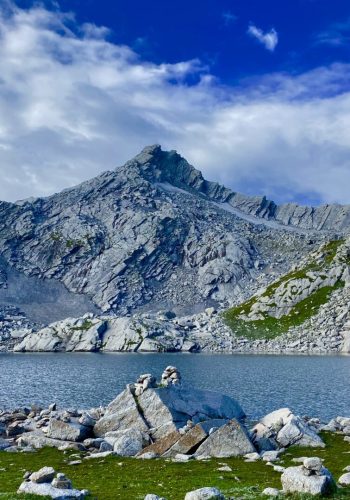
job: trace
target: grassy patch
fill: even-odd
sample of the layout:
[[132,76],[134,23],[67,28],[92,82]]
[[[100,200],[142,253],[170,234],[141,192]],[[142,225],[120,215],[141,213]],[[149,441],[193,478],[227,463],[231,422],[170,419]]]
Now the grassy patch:
[[343,244],[345,240],[343,239],[339,239],[341,240],[334,240],[327,243],[326,243],[322,249],[325,255],[324,258],[325,263],[328,265],[332,263],[334,259],[338,249],[339,248],[341,244]]
[[93,325],[93,324],[90,320],[86,319],[85,319],[83,323],[80,327],[72,327],[72,330],[77,331],[86,331],[90,329]]
[[344,282],[338,282],[333,286],[327,286],[319,289],[305,299],[299,302],[294,306],[289,314],[278,319],[266,314],[264,319],[253,321],[246,321],[239,318],[240,315],[249,312],[251,307],[251,300],[241,306],[236,307],[229,310],[224,313],[224,318],[226,322],[230,327],[236,336],[243,336],[250,339],[265,338],[274,338],[286,332],[291,328],[302,324],[317,313],[320,307],[328,301],[331,294],[335,290],[344,286]]
[[[27,500],[35,497],[15,495],[25,470],[37,470],[43,466],[52,466],[58,471],[64,472],[73,482],[73,486],[80,489],[87,488],[91,493],[91,498],[103,500],[108,499],[134,500],[143,499],[147,493],[154,493],[165,497],[169,500],[183,500],[186,492],[200,487],[211,486],[219,488],[225,495],[247,500],[259,499],[264,488],[271,486],[281,488],[280,475],[262,461],[247,464],[241,458],[215,459],[205,462],[193,461],[182,464],[174,463],[161,459],[146,461],[129,458],[108,457],[103,459],[83,460],[80,465],[71,466],[67,463],[77,457],[74,452],[64,453],[54,449],[44,449],[32,454],[0,452],[0,498],[13,499],[21,498]],[[323,437],[327,445],[326,449],[316,449],[292,448],[282,456],[281,465],[288,466],[292,464],[292,457],[309,456],[319,456],[325,460],[325,466],[330,469],[337,481],[345,466],[350,464],[350,445],[344,442],[342,436],[324,434]],[[332,498],[349,498],[350,488],[344,489],[338,491]],[[223,472],[216,470],[224,463],[232,467],[232,472]],[[302,498],[295,495],[288,498]]]

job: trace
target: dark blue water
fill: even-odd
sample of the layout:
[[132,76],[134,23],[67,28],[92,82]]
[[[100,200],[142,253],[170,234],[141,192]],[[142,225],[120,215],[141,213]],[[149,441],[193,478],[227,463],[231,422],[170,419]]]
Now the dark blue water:
[[177,366],[181,372],[183,380],[196,386],[221,392],[236,398],[241,404],[248,416],[256,418],[278,408],[287,406],[297,413],[320,417],[326,420],[338,415],[350,416],[350,356],[309,356],[166,354],[121,354],[62,353],[58,354],[0,354],[0,408],[8,408],[35,403],[46,405],[55,401],[62,407],[74,407],[87,408],[95,406],[105,405],[119,393],[127,383],[133,382],[139,374],[151,372],[159,377],[164,368],[170,364]]

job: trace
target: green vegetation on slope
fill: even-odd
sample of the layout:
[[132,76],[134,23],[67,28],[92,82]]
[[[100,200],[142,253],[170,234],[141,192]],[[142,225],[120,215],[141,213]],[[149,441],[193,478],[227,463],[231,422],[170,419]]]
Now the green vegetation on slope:
[[[279,287],[291,281],[307,278],[307,273],[311,271],[324,271],[324,279],[327,275],[327,269],[334,260],[340,246],[344,243],[343,239],[340,240],[334,240],[324,244],[320,251],[319,258],[310,259],[305,267],[291,272],[283,276],[268,286],[264,292],[258,296],[254,296],[244,303],[227,310],[223,316],[225,321],[236,336],[241,336],[251,339],[256,339],[261,338],[272,339],[286,332],[292,327],[299,326],[316,314],[321,306],[327,302],[332,292],[339,288],[343,287],[344,283],[339,281],[333,286],[325,286],[315,291],[307,298],[302,300],[291,309],[290,313],[278,319],[264,312],[264,319],[249,321],[240,318],[247,315],[251,312],[252,306],[256,303],[263,297],[272,298]],[[346,258],[345,263],[350,264],[350,258]]]
[[328,286],[320,288],[308,297],[298,303],[293,307],[288,315],[283,316],[279,319],[265,314],[265,318],[261,320],[247,321],[239,318],[240,314],[244,313],[241,306],[228,310],[224,315],[226,321],[236,336],[243,336],[250,339],[265,338],[274,338],[286,332],[291,328],[302,324],[317,313],[321,305],[327,302],[332,292],[344,286],[344,282],[338,282],[333,286]]
[[[67,464],[71,460],[76,460],[77,454],[73,452],[64,453],[54,449],[44,449],[34,453],[13,453],[0,452],[0,499],[19,499],[28,500],[33,497],[15,494],[22,480],[23,473],[27,470],[37,470],[44,466],[53,466],[57,471],[64,472],[73,482],[73,486],[82,489],[87,488],[91,493],[91,498],[102,500],[142,500],[147,493],[154,493],[165,497],[169,500],[183,500],[186,492],[200,487],[211,486],[219,488],[225,495],[247,500],[251,500],[263,498],[261,494],[264,488],[271,486],[281,488],[280,475],[262,461],[247,464],[242,458],[213,459],[208,461],[193,461],[186,463],[174,463],[163,459],[149,460],[142,460],[113,457],[108,457],[101,459],[82,460],[82,464],[71,466]],[[325,449],[290,448],[281,458],[280,465],[286,466],[294,465],[291,458],[303,456],[318,456],[325,459],[325,466],[329,468],[337,481],[344,467],[350,464],[350,444],[344,442],[342,435],[322,434],[327,445]],[[349,498],[350,489],[346,488],[338,491],[332,498],[341,499]],[[232,467],[232,472],[224,472],[216,470],[224,463]],[[288,498],[298,499],[302,497],[295,495]],[[305,494],[302,498],[308,498]]]

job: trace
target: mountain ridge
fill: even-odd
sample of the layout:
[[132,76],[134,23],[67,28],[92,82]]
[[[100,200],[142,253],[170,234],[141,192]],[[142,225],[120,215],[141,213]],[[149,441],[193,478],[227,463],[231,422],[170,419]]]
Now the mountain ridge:
[[13,202],[0,202],[0,204],[21,205],[28,203],[36,203],[40,200],[52,199],[65,193],[69,193],[84,187],[96,180],[123,171],[136,172],[151,183],[166,182],[181,189],[208,197],[210,200],[220,203],[226,203],[245,214],[264,220],[275,221],[283,225],[313,230],[340,230],[350,230],[350,206],[336,203],[332,204],[328,203],[317,206],[302,205],[292,202],[277,204],[263,195],[247,195],[230,189],[214,181],[209,181],[204,178],[201,172],[190,164],[179,154],[174,150],[164,152],[159,144],[145,146],[141,152],[121,166],[113,170],[105,171],[93,178],[59,192],[46,197],[30,198]]

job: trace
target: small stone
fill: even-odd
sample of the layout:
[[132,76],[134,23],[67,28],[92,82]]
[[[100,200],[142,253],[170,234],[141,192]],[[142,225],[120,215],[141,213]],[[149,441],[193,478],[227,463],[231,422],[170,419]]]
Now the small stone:
[[72,484],[70,480],[62,473],[58,473],[56,477],[53,479],[52,483],[51,483],[53,487],[60,489],[72,489]]
[[267,462],[271,462],[279,460],[279,451],[265,451],[262,455],[261,457],[263,461]]
[[323,465],[322,461],[320,458],[316,457],[307,457],[309,458],[305,458],[303,462],[303,466],[308,470],[318,472],[322,469]]
[[35,472],[30,475],[30,479],[32,482],[39,483],[50,483],[53,479],[55,475],[55,470],[51,467],[44,467],[39,470],[39,471]]
[[230,466],[226,465],[219,467],[217,470],[221,472],[232,472],[232,468]]
[[142,454],[137,456],[136,458],[140,459],[144,459],[146,460],[159,458],[159,455],[157,453],[153,452],[146,452]]
[[184,500],[225,500],[225,498],[223,494],[217,488],[211,487],[205,487],[186,493],[185,498]]
[[349,486],[350,484],[350,472],[344,474],[339,478],[338,483],[342,486]]
[[270,487],[266,488],[265,488],[262,493],[264,495],[274,497],[278,497],[280,495],[280,491],[278,489]]

